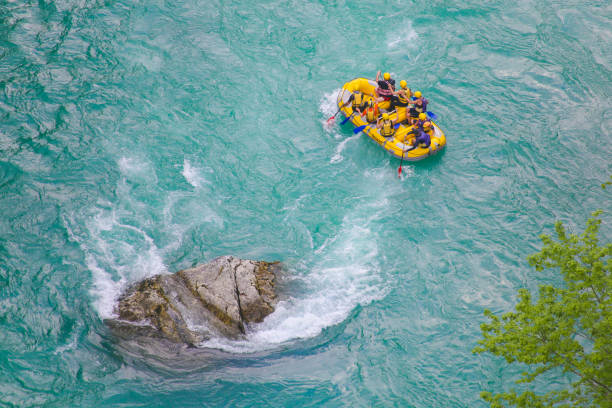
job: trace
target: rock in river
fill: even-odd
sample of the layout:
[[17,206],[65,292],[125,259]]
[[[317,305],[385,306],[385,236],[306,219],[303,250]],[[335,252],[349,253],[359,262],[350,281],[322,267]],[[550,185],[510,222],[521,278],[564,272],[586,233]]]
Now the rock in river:
[[275,275],[280,267],[278,263],[245,260],[230,256],[223,256],[215,259],[209,263],[180,271],[171,275],[157,275],[143,280],[129,287],[119,300],[114,311],[119,319],[107,321],[112,328],[135,333],[165,337],[173,341],[196,344],[211,337],[222,336],[239,339],[245,332],[245,324],[260,322],[273,311],[276,304],[276,295],[274,289]]

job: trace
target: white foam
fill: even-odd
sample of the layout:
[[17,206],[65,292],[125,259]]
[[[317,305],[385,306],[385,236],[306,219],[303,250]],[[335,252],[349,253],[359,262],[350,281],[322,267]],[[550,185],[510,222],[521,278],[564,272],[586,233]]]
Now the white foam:
[[325,93],[322,98],[319,105],[319,111],[322,112],[326,119],[333,115],[337,111],[338,107],[337,102],[338,95],[342,88],[339,88],[329,93]]
[[357,305],[366,305],[376,299],[383,297],[387,290],[384,286],[378,256],[378,249],[374,235],[367,226],[369,219],[352,216],[345,217],[342,230],[338,235],[327,241],[312,254],[315,260],[312,270],[294,279],[301,281],[305,289],[305,295],[296,295],[278,304],[274,312],[261,323],[250,327],[245,340],[238,341],[216,338],[202,343],[203,347],[219,348],[228,351],[245,353],[273,348],[288,341],[318,336],[325,328],[341,323]]
[[329,118],[338,112],[338,108],[337,101],[338,95],[341,89],[339,88],[331,92],[324,94],[320,102],[319,107],[319,111],[323,114],[323,118],[321,122],[325,130],[329,132],[333,130],[336,120],[328,121]]
[[336,148],[336,150],[334,156],[330,159],[330,163],[333,164],[341,162],[344,158],[341,154],[345,147],[348,142],[352,140],[357,139],[360,137],[361,133],[360,132],[359,134],[346,138],[340,142]]
[[90,293],[94,299],[94,306],[102,319],[104,319],[116,317],[113,310],[116,300],[120,293],[121,289],[125,284],[125,279],[120,279],[119,281],[115,281],[110,274],[98,266],[93,256],[87,256],[87,265],[93,276],[93,286]]
[[393,31],[393,33],[388,36],[386,43],[387,47],[389,51],[401,51],[407,48],[415,48],[417,44],[417,40],[418,36],[417,32],[413,29],[411,21],[405,21],[404,23],[400,24],[398,29]]
[[190,184],[194,187],[200,187],[205,184],[211,184],[202,174],[202,170],[194,166],[186,159],[184,158],[182,175],[187,181]]
[[152,164],[145,159],[133,157],[121,157],[117,162],[119,169],[124,176],[129,179],[146,181],[153,184],[157,184],[157,178],[155,170]]
[[[206,342],[201,345],[237,352],[251,352],[273,348],[290,341],[317,336],[326,328],[344,321],[358,305],[365,305],[384,296],[387,290],[375,235],[368,225],[377,219],[388,204],[388,188],[383,188],[373,174],[363,180],[369,184],[367,197],[359,202],[344,218],[339,232],[313,250],[311,257],[304,259],[291,273],[296,287],[289,285],[288,297],[277,305],[276,310],[261,323],[248,328],[246,341],[234,341],[218,338]],[[152,166],[144,160],[123,157],[117,162],[124,177],[119,182],[117,203],[99,203],[100,209],[83,225],[74,220],[73,225],[79,225],[75,238],[88,254],[87,265],[92,272],[93,284],[90,291],[94,299],[94,306],[102,318],[112,318],[117,298],[126,285],[152,275],[168,272],[161,255],[180,239],[160,249],[148,234],[150,221],[146,214],[150,209],[146,203],[137,199],[130,188],[121,188],[127,184],[125,178],[141,178],[151,183]],[[169,194],[163,210],[164,228],[176,229],[178,235],[183,234],[182,225],[174,225],[172,208],[176,205],[185,205],[185,198],[193,196],[194,192]],[[195,167],[185,158],[181,173],[191,185],[200,186],[204,183],[202,174],[208,170]],[[330,93],[320,107],[322,112],[335,104],[335,95]],[[222,225],[224,221],[212,212],[208,221]],[[354,136],[341,142],[336,154],[341,153],[349,140],[360,136]],[[202,209],[200,201],[190,201],[186,205],[197,202],[198,212]],[[371,187],[381,192],[370,195]],[[308,227],[303,226],[303,231],[310,235]],[[299,209],[300,203],[295,202],[294,207]],[[86,233],[78,236],[81,229]],[[311,248],[314,244],[311,237]]]
[[117,189],[118,203],[104,202],[99,204],[101,208],[96,209],[94,215],[85,222],[86,236],[74,237],[88,254],[87,265],[92,272],[93,284],[90,293],[94,299],[94,306],[102,318],[113,318],[113,309],[118,296],[127,284],[156,274],[167,273],[162,257],[154,241],[141,226],[147,224],[146,214],[148,207],[146,203],[135,198],[127,180],[134,180],[150,186],[157,186],[157,178],[154,167],[146,158],[132,157],[120,157],[116,163],[123,177],[118,181]]
[[364,194],[357,202],[356,207],[347,212],[343,220],[341,229],[315,249],[309,259],[305,259],[289,274],[294,277],[292,283],[299,283],[300,293],[288,293],[289,298],[279,303],[274,312],[261,323],[248,328],[245,341],[233,341],[217,338],[204,342],[201,346],[221,349],[232,352],[246,353],[275,348],[294,340],[314,337],[320,335],[324,329],[343,322],[358,305],[364,306],[385,296],[389,289],[386,285],[385,270],[379,255],[376,228],[369,226],[378,224],[388,208],[393,205],[391,197],[403,191],[394,172],[389,172],[388,161],[385,166],[364,173]]
[[134,159],[125,157],[121,157],[117,162],[120,170],[123,174],[127,174],[132,173],[136,170],[138,170],[139,166],[138,165]]
[[[127,285],[153,275],[168,273],[162,254],[179,247],[186,231],[195,223],[206,222],[215,224],[222,228],[223,220],[197,195],[201,194],[210,195],[200,187],[210,184],[203,175],[214,172],[209,168],[200,168],[192,165],[188,159],[184,159],[182,167],[182,175],[193,187],[198,187],[196,196],[193,192],[175,191],[165,194],[163,209],[152,208],[146,199],[147,195],[139,197],[140,192],[134,190],[128,181],[137,181],[148,188],[148,193],[159,194],[157,178],[153,164],[144,157],[121,157],[116,161],[122,176],[118,181],[116,190],[117,200],[112,202],[99,202],[92,216],[85,217],[88,221],[68,220],[66,222],[79,228],[69,227],[72,235],[88,255],[87,264],[92,273],[93,283],[90,293],[94,299],[94,306],[102,318],[110,318],[117,298]],[[162,231],[162,240],[164,247],[160,249],[149,234],[151,228]],[[176,206],[180,206],[181,211],[194,214],[187,224],[179,215],[178,220],[174,219]],[[161,211],[162,226],[155,226],[158,219],[155,214]]]
[[113,317],[113,309],[119,295],[127,283],[139,280],[152,275],[167,273],[167,269],[152,239],[142,230],[136,227],[119,222],[114,210],[109,212],[100,212],[87,223],[90,238],[85,245],[88,249],[87,266],[92,271],[93,281],[93,286],[90,293],[94,299],[94,305],[103,319]]

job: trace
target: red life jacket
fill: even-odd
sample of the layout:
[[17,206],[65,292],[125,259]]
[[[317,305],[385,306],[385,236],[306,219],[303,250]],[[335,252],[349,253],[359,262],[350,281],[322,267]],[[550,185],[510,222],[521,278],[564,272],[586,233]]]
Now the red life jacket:
[[378,104],[375,104],[374,107],[368,107],[362,114],[366,116],[366,120],[370,123],[376,122],[376,120],[378,116]]
[[383,81],[387,84],[387,89],[385,89],[379,86],[376,90],[377,95],[384,98],[385,101],[390,100],[393,93],[391,84],[387,81]]

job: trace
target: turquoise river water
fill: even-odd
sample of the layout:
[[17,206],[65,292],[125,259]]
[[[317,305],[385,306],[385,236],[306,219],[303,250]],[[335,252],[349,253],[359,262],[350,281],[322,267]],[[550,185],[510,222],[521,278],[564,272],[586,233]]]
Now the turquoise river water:
[[[52,407],[302,407],[484,407],[478,392],[508,390],[522,370],[492,356],[472,354],[486,307],[498,313],[513,309],[517,289],[559,280],[553,273],[538,273],[527,265],[526,256],[540,248],[539,233],[552,233],[555,219],[580,232],[589,214],[598,208],[610,211],[610,195],[598,186],[612,173],[612,4],[608,1],[328,1],[0,0],[0,407]],[[117,341],[103,321],[113,315],[113,302],[124,286],[147,276],[176,271],[224,254],[285,263],[287,273],[281,277],[282,303],[263,323],[250,328],[246,341],[212,339],[194,350]],[[352,125],[324,124],[335,111],[335,96],[344,82],[360,76],[373,78],[380,68],[426,94],[449,143],[442,153],[417,164],[404,164],[403,178],[397,178],[399,163],[364,135],[352,135]],[[538,385],[542,391],[564,383],[568,378],[554,376]],[[611,236],[608,222],[601,232]]]

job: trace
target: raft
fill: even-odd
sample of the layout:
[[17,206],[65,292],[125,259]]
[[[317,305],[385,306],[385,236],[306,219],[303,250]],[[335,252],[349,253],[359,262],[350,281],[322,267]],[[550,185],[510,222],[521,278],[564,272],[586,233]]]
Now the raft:
[[[353,110],[351,104],[344,105],[350,97],[353,91],[357,90],[362,92],[366,101],[374,98],[377,84],[374,80],[363,78],[356,78],[344,84],[338,95],[337,102],[338,107],[345,117],[349,117],[352,124],[356,127],[367,125],[362,131],[389,153],[394,156],[407,161],[418,161],[436,154],[444,148],[446,144],[446,139],[444,134],[437,124],[430,120],[433,130],[431,134],[431,144],[428,148],[418,147],[416,149],[405,152],[404,151],[412,147],[410,138],[404,140],[407,133],[414,128],[406,124],[402,124],[396,129],[393,137],[386,138],[382,136],[376,127],[376,123],[369,123],[356,112],[352,116]],[[397,120],[397,112],[389,112],[389,115],[392,120]]]

